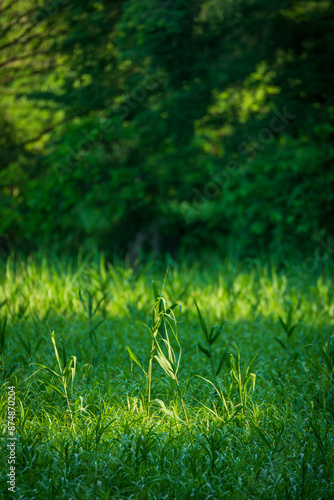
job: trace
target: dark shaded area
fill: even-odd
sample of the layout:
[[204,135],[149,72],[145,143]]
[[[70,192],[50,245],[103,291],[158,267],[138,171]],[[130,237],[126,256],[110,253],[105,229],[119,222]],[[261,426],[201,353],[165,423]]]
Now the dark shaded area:
[[0,190],[0,254],[16,249],[27,253],[43,247],[62,252],[76,252],[79,245],[98,248],[109,254],[127,255],[132,263],[143,253],[158,254],[218,250],[223,254],[233,251],[242,256],[270,255],[283,259],[313,251],[316,237],[333,235],[334,150],[333,59],[334,10],[332,2],[275,0],[265,4],[257,0],[211,0],[191,2],[185,0],[107,1],[58,0],[37,3],[4,1],[0,9],[0,127],[1,131]]

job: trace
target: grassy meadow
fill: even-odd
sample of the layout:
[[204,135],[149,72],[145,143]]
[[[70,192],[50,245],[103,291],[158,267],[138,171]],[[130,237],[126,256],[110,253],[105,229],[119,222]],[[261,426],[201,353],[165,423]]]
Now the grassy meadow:
[[[110,265],[101,257],[89,260],[80,257],[76,260],[36,257],[23,260],[11,257],[0,267],[1,412],[1,497],[23,499],[229,499],[329,499],[334,497],[334,340],[333,336],[334,296],[330,265],[309,275],[290,288],[286,271],[255,261],[241,264],[213,259],[202,266],[175,262],[143,264],[135,269],[122,263]],[[9,387],[15,386],[16,464],[16,494],[8,492],[7,404]]]

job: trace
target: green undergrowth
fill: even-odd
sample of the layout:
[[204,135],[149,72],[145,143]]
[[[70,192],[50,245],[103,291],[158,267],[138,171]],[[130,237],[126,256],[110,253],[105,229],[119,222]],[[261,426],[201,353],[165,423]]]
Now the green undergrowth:
[[[36,258],[25,260],[9,258],[0,271],[1,425],[1,498],[36,499],[305,499],[329,499],[334,497],[334,341],[333,336],[334,290],[330,265],[320,273],[311,274],[291,288],[286,272],[256,261],[249,264],[215,261],[204,267],[170,261],[168,267],[152,263],[135,269],[124,265],[109,265],[101,255],[98,261]],[[8,387],[15,386],[16,462],[16,494],[8,492],[8,429],[7,415]]]

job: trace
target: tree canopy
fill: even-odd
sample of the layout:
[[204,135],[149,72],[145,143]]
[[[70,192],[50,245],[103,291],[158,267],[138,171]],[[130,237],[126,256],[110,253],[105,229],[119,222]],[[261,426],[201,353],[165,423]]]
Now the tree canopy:
[[180,248],[197,250],[216,247],[223,252],[232,247],[247,255],[268,251],[284,255],[314,247],[313,238],[334,234],[334,147],[333,58],[334,36],[334,7],[330,0],[273,0],[267,3],[256,0],[131,0],[2,0],[0,4],[0,201],[1,207],[0,234],[8,247],[32,250],[43,246],[72,251],[84,242],[108,252],[176,251]]

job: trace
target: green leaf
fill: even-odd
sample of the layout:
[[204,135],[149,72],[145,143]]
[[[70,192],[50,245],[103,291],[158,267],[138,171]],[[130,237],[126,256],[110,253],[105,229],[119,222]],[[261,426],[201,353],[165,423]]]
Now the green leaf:
[[282,326],[284,331],[285,331],[286,334],[287,332],[287,326],[279,314],[278,318],[279,316],[279,320]]
[[209,358],[211,358],[211,353],[199,343],[197,343],[199,349]]
[[155,355],[154,357],[158,362],[163,370],[165,371],[168,376],[174,380],[176,378],[174,373],[172,367],[171,363],[169,362],[165,356],[159,356]]
[[257,426],[254,424],[253,424],[256,431],[259,436],[265,445],[271,450],[272,448],[272,446],[262,430]]
[[225,357],[228,355],[237,359],[237,357],[234,353],[230,352],[225,352],[223,355],[218,367],[217,372],[216,370],[216,375],[217,377],[222,367]]
[[144,369],[143,368],[137,357],[130,348],[131,347],[127,346],[126,349],[130,357],[142,370],[146,376],[146,377],[148,376]]
[[218,368],[216,372],[216,375],[217,377],[221,369],[225,358],[227,354],[231,354],[229,353],[224,353],[220,362],[218,366]]
[[58,351],[56,344],[54,330],[51,335],[51,340],[53,344],[56,357],[56,358],[58,365],[60,373],[63,373],[63,371],[59,356]]
[[40,338],[37,343],[34,350],[35,354],[38,350],[38,349],[43,342],[44,340],[44,338]]
[[84,308],[84,309],[89,316],[89,312],[86,307],[85,303],[83,299],[81,290],[79,290],[79,298]]
[[35,363],[36,365],[41,367],[42,368],[46,370],[54,376],[59,379],[60,377],[60,375],[45,365],[39,363]]
[[300,323],[297,323],[291,327],[287,332],[288,339],[289,338],[290,338],[292,334],[295,329],[299,324]]
[[88,306],[89,316],[91,319],[92,315],[92,308],[93,298],[91,293],[89,291],[88,294]]
[[251,360],[246,370],[246,378],[250,372],[252,366],[254,362],[257,357],[258,353],[256,353]]
[[[219,337],[222,333],[222,330],[217,326],[213,326],[210,331],[209,340],[209,344],[210,346],[214,344],[214,343]],[[213,333],[216,329],[217,331],[217,332],[213,337]]]
[[65,394],[60,391],[60,389],[59,389],[53,385],[49,383],[46,383],[46,386],[49,387],[55,392],[59,394],[63,397],[65,397]]
[[278,338],[276,337],[273,338],[282,346],[280,347],[282,347],[286,350],[288,351],[288,349],[284,342]]
[[94,316],[98,310],[101,304],[107,297],[105,296],[103,296],[98,302],[94,310],[92,315]]
[[63,375],[67,382],[68,382],[70,378],[72,379],[72,383],[73,383],[76,371],[76,367],[77,359],[75,356],[71,356],[67,362],[63,372]]
[[164,402],[162,400],[158,399],[154,400],[160,405],[162,411],[167,415],[173,418],[175,418],[179,421],[182,422],[182,421],[175,413],[170,410],[167,409]]
[[105,320],[100,320],[90,331],[93,333],[104,321]]
[[29,356],[31,355],[31,351],[29,342],[26,342],[21,336],[17,330],[17,334],[19,338],[19,339],[25,350]]

